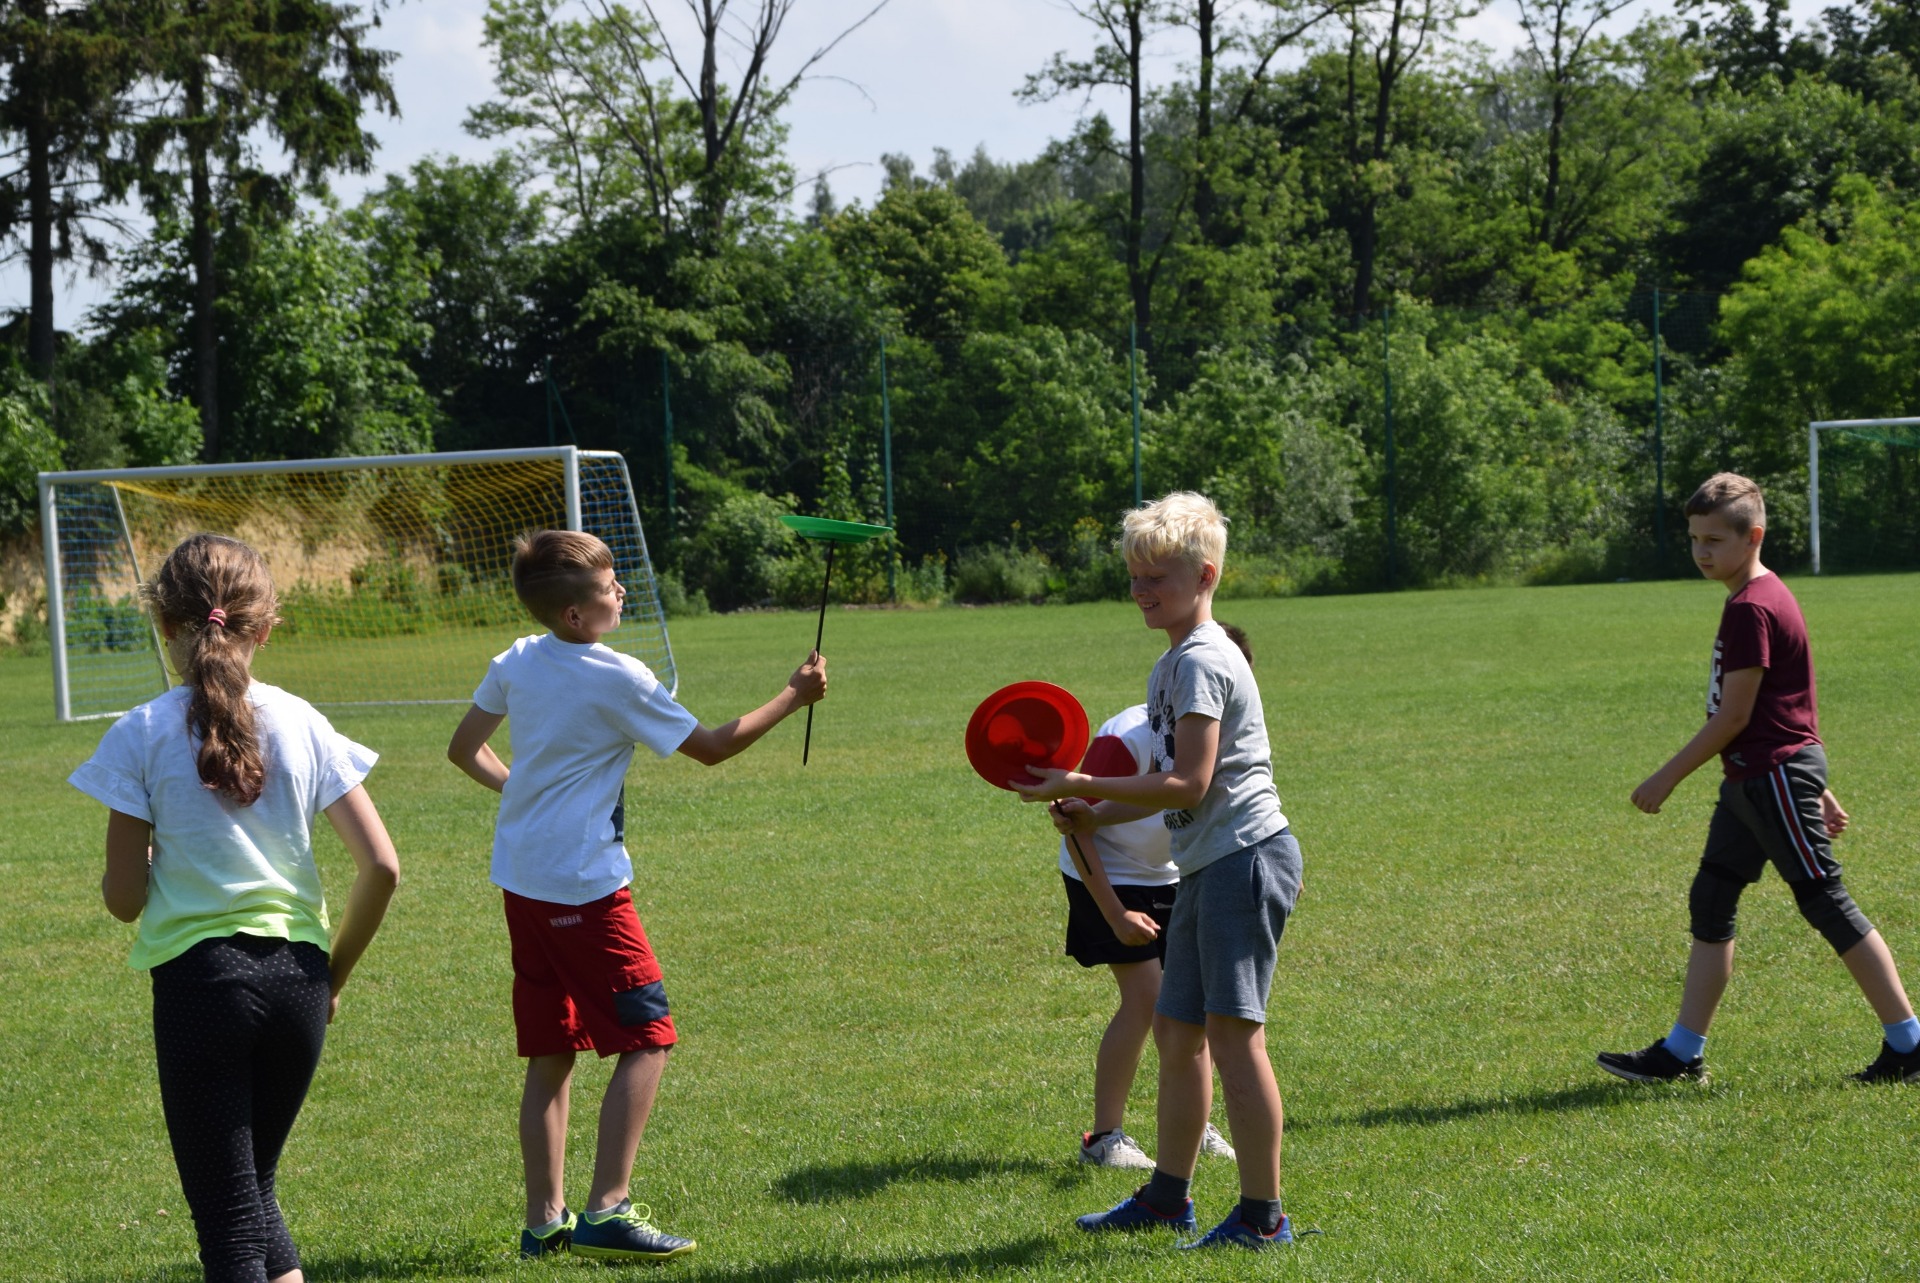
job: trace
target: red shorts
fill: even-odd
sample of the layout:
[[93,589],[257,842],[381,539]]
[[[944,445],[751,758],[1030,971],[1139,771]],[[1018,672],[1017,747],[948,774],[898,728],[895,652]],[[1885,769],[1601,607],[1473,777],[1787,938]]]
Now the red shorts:
[[519,1056],[530,1057],[593,1049],[603,1057],[641,1049],[671,1046],[678,1040],[662,984],[662,974],[625,887],[607,897],[582,905],[554,904],[503,891],[514,973],[513,1006]]

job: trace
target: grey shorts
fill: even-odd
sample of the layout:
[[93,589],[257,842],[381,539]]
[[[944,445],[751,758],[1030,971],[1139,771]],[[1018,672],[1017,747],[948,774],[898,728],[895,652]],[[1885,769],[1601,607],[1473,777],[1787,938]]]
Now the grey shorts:
[[1215,1014],[1264,1023],[1280,938],[1293,908],[1302,878],[1302,859],[1297,840],[1285,829],[1183,877],[1167,929],[1163,974],[1156,1012],[1189,1024],[1204,1024],[1207,1015]]

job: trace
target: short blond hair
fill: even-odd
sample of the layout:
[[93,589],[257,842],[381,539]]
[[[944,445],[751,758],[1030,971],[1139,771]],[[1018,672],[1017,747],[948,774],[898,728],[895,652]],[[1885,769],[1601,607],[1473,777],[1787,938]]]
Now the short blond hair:
[[515,541],[511,576],[517,596],[536,620],[553,628],[567,608],[585,603],[596,588],[599,572],[613,568],[612,554],[605,543],[593,535],[575,531],[547,530],[524,535]]
[[1227,542],[1227,520],[1209,498],[1196,492],[1179,491],[1129,512],[1123,517],[1121,547],[1124,559],[1130,563],[1153,563],[1176,558],[1196,570],[1208,562],[1222,572]]
[[1712,476],[1702,483],[1688,500],[1684,509],[1686,516],[1719,515],[1733,532],[1743,537],[1756,527],[1766,527],[1766,513],[1763,493],[1757,483],[1742,475],[1730,472],[1722,472]]

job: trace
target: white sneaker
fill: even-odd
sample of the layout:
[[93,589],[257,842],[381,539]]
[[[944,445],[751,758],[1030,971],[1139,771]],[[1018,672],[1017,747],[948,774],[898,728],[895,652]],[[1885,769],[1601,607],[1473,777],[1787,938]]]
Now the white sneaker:
[[1137,1142],[1122,1130],[1114,1130],[1091,1144],[1086,1143],[1088,1134],[1083,1134],[1079,1157],[1081,1163],[1111,1168],[1150,1170],[1154,1168],[1154,1162],[1140,1147]]
[[1203,1155],[1219,1157],[1231,1160],[1236,1157],[1236,1151],[1226,1138],[1210,1121],[1203,1134],[1201,1149]]

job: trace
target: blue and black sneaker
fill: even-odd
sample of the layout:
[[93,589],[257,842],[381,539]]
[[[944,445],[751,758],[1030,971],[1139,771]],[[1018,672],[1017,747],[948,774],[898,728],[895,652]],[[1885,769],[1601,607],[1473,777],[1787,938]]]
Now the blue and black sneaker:
[[1263,1234],[1240,1218],[1237,1210],[1199,1239],[1178,1245],[1183,1250],[1223,1247],[1237,1247],[1249,1250],[1264,1250],[1293,1242],[1290,1220],[1284,1213],[1272,1234]]
[[578,1221],[575,1215],[563,1207],[558,1226],[541,1235],[529,1228],[523,1228],[520,1240],[520,1256],[524,1259],[536,1258],[553,1253],[566,1252],[569,1248],[572,1234]]
[[1167,1229],[1185,1233],[1193,1232],[1197,1227],[1192,1200],[1187,1198],[1178,1214],[1170,1215],[1157,1211],[1139,1198],[1142,1188],[1107,1211],[1080,1216],[1076,1220],[1077,1228],[1089,1232],[1123,1231],[1127,1232],[1154,1229]]
[[1602,1052],[1595,1058],[1600,1068],[1620,1078],[1637,1082],[1664,1082],[1705,1079],[1704,1058],[1696,1056],[1691,1061],[1683,1061],[1666,1047],[1665,1040],[1661,1039],[1643,1050],[1629,1052]]
[[1920,1046],[1905,1053],[1896,1051],[1889,1043],[1883,1041],[1881,1052],[1877,1059],[1865,1069],[1851,1076],[1858,1082],[1873,1084],[1878,1083],[1908,1083],[1920,1081]]
[[572,1254],[593,1259],[621,1262],[644,1261],[664,1261],[693,1252],[698,1244],[691,1239],[666,1233],[650,1224],[651,1209],[624,1200],[607,1213],[589,1215],[580,1219],[573,1230],[571,1248]]

